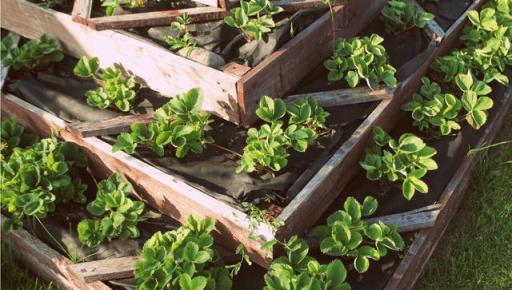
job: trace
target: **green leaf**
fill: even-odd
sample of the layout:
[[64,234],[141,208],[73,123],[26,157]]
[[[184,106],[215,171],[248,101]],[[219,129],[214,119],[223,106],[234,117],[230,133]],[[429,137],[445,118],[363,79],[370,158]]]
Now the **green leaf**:
[[97,57],[89,58],[85,56],[79,60],[79,61],[73,70],[74,74],[80,77],[91,77],[95,75],[98,72],[99,68],[99,61]]
[[369,270],[369,262],[368,258],[364,257],[356,257],[354,261],[354,267],[358,273],[363,273]]
[[473,84],[473,78],[470,72],[466,73],[468,74],[458,74],[455,79],[455,81],[458,87],[464,92],[471,90],[471,88]]
[[364,200],[362,206],[362,216],[364,216],[364,217],[372,215],[377,210],[378,206],[378,202],[375,198],[371,196],[367,196]]

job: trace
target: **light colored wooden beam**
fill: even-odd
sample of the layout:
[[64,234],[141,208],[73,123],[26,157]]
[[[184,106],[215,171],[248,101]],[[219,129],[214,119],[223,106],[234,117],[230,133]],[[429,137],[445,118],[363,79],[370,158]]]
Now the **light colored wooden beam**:
[[72,18],[72,20],[82,24],[87,24],[87,20],[90,18],[93,4],[94,0],[75,0],[71,14]]
[[98,121],[90,122],[78,122],[69,124],[69,129],[74,131],[82,137],[104,136],[117,134],[129,131],[132,123],[140,123],[145,124],[150,122],[154,119],[152,112],[147,114],[122,116],[110,119]]
[[68,269],[78,277],[79,277],[84,281],[88,283],[96,281],[114,280],[132,277],[135,269],[134,263],[140,256],[129,256],[131,257],[112,258],[69,265]]
[[[441,42],[445,36],[445,32],[441,26],[434,20],[430,20],[427,24],[424,29],[423,29],[429,38],[437,43]],[[408,0],[415,4],[416,7],[418,12],[426,12],[422,6],[415,0]]]
[[379,101],[385,99],[391,98],[395,90],[384,87],[373,90],[365,87],[359,87],[357,88],[318,92],[288,96],[285,100],[285,102],[292,102],[297,99],[303,99],[311,96],[317,101],[320,106],[325,107],[330,107],[348,105],[369,102]]

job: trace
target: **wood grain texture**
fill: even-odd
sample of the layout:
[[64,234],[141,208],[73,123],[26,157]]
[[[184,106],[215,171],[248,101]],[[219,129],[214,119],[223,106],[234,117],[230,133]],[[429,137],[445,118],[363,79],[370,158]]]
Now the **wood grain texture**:
[[[239,109],[241,122],[247,126],[256,120],[255,112],[259,100],[262,96],[283,97],[292,89],[319,64],[332,53],[331,44],[333,37],[331,29],[331,14],[327,11],[323,16],[297,35],[290,41],[272,54],[250,71],[243,76],[237,84]],[[364,0],[360,1],[351,1],[344,5],[333,7],[336,26],[336,36],[341,37],[348,37],[356,34],[375,17],[387,2],[383,0]]]
[[381,88],[374,90],[372,90],[366,87],[359,87],[357,88],[318,92],[306,94],[293,95],[286,97],[285,102],[292,102],[298,99],[304,99],[310,96],[316,100],[321,107],[330,107],[377,101],[392,97],[394,93],[394,89],[385,88]]
[[[63,289],[72,290],[110,290],[112,289],[102,282],[85,283],[79,279],[67,270],[67,266],[71,265],[71,261],[23,229],[19,229],[6,233],[2,233],[2,242],[6,242],[12,249],[16,257],[22,261],[35,273],[44,280],[49,282],[53,282]],[[2,224],[6,219],[2,214],[1,218]]]
[[78,22],[82,24],[87,24],[87,20],[90,18],[94,1],[92,0],[75,0],[73,6],[72,13],[71,11],[72,20],[76,22]]
[[[5,81],[7,77],[9,70],[10,67],[2,64],[0,70],[0,89],[2,89]],[[19,44],[20,37],[18,34],[11,32],[5,37],[13,37],[14,43],[17,48],[18,42]],[[8,56],[10,56],[10,53],[8,53]]]
[[[427,24],[423,29],[423,30],[427,35],[430,39],[438,43],[442,41],[445,36],[445,32],[441,26],[434,20],[430,20]],[[418,2],[414,0],[409,0],[412,2],[416,5],[417,11],[422,13],[426,12],[423,8]]]
[[72,21],[70,15],[43,8],[23,0],[2,0],[1,19],[1,27],[35,40],[45,33],[60,40],[62,49],[67,53],[78,58],[85,56],[97,56],[102,67],[114,65],[137,76],[140,82],[166,96],[172,97],[193,87],[199,87],[205,92],[205,96],[202,108],[219,116],[224,119],[237,123],[239,118],[237,100],[236,83],[239,77],[219,71],[171,53],[166,49],[132,34],[122,31],[96,31]]
[[97,281],[113,280],[133,277],[134,269],[135,271],[134,262],[140,257],[136,256],[131,256],[129,257],[113,258],[70,265],[68,266],[68,270],[87,283]]
[[[255,227],[251,226],[251,221],[246,214],[224,203],[189,185],[180,179],[165,173],[133,157],[122,152],[112,153],[112,146],[94,137],[84,138],[68,129],[64,121],[12,95],[2,95],[2,112],[8,116],[15,115],[19,123],[42,135],[49,136],[52,127],[62,139],[78,144],[87,153],[90,166],[99,177],[105,177],[114,172],[122,172],[132,184],[136,185],[137,193],[143,197],[143,201],[164,214],[183,222],[192,214],[200,218],[209,217],[216,219],[216,227],[215,236],[218,242],[233,251],[240,243],[244,245],[248,253],[255,262],[267,267],[271,258],[271,253],[267,253],[261,250],[262,242],[274,239],[274,232],[267,224],[261,223]],[[250,238],[251,232],[260,239],[254,240]]]
[[132,115],[122,116],[110,119],[98,121],[88,122],[78,122],[69,124],[69,129],[77,133],[82,137],[86,137],[101,136],[118,134],[124,132],[129,132],[131,124],[135,123],[139,123],[146,124],[150,122],[154,119],[152,113],[150,114]]
[[297,195],[284,209],[278,218],[285,222],[285,226],[279,229],[277,234],[279,238],[286,238],[294,234],[302,235],[314,224],[327,208],[336,198],[339,193],[339,190],[345,186],[356,171],[351,169],[357,165],[363,152],[368,138],[371,134],[374,126],[380,117],[382,113],[390,104],[392,99],[384,99],[380,103],[361,125],[356,129],[352,135],[331,157],[326,163],[313,177]]
[[217,0],[191,0],[194,2],[206,5],[213,7],[221,7],[219,1]]
[[304,9],[312,9],[324,7],[329,7],[321,0],[273,0],[272,3],[273,6],[278,6],[282,7],[285,11],[294,11]]
[[89,18],[87,22],[88,26],[96,30],[121,29],[141,27],[163,26],[168,25],[183,13],[188,13],[194,23],[221,20],[229,14],[225,9],[213,7],[197,7],[195,8],[179,9],[173,10],[148,12],[98,17]]

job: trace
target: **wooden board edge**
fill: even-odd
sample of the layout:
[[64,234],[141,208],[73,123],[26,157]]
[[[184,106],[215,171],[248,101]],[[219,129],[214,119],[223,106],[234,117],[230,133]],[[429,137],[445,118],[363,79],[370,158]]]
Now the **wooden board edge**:
[[[48,136],[53,132],[66,141],[72,142],[82,147],[89,157],[89,164],[101,177],[105,177],[114,172],[121,172],[138,188],[137,193],[142,196],[144,201],[161,212],[184,223],[189,214],[193,214],[200,218],[211,217],[217,221],[215,235],[217,242],[233,251],[239,244],[243,244],[253,261],[265,267],[269,265],[272,258],[272,253],[265,252],[260,248],[265,241],[274,239],[274,230],[265,223],[260,223],[255,227],[248,215],[214,198],[182,181],[122,152],[112,153],[112,146],[95,137],[83,138],[69,130],[66,123],[57,117],[38,108],[10,94],[1,94],[2,112],[9,116],[14,114],[19,123],[44,136]],[[260,240],[253,240],[251,236],[257,236]]]
[[93,3],[93,0],[75,0],[73,6],[71,13],[72,20],[83,24],[86,24],[82,21],[89,19],[91,15]]
[[[12,249],[15,256],[19,259],[36,274],[46,281],[55,283],[64,289],[75,290],[113,290],[102,282],[98,281],[91,283],[85,283],[83,282],[67,270],[67,266],[73,264],[70,260],[48,246],[40,240],[32,235],[24,229],[20,229],[6,233],[2,233],[2,242],[6,242]],[[3,223],[6,218],[2,215],[0,217]]]
[[[409,248],[408,252],[391,277],[384,289],[388,290],[411,289],[421,274],[422,270],[425,266],[438,244],[452,219],[455,215],[462,201],[464,195],[469,186],[471,179],[471,172],[476,165],[479,157],[475,155],[466,158],[458,169],[445,189],[441,197],[441,201],[442,207],[435,225],[432,228],[420,231],[414,242]],[[486,126],[485,130],[476,147],[478,147],[494,140],[508,112],[512,107],[512,86],[509,84],[505,105],[501,107],[494,121]]]

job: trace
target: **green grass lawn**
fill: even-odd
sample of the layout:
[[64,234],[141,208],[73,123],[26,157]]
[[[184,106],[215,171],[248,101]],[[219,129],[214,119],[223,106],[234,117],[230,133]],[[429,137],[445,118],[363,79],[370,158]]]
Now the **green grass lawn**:
[[[416,286],[416,290],[457,290],[461,289],[490,290],[512,289],[512,163],[505,163],[512,160],[512,143],[494,148],[489,152],[481,152],[482,159],[473,173],[473,179],[470,188],[463,201],[460,210],[440,242],[436,251],[426,267]],[[59,289],[54,286],[46,284],[39,279],[35,275],[16,263],[9,248],[2,244],[1,253],[1,289],[10,290],[48,290]],[[496,142],[507,140],[512,140],[512,113],[510,113]]]
[[[491,290],[512,289],[512,144],[496,147],[488,153],[484,152],[481,161],[473,173],[472,183],[462,202],[461,207],[438,246],[417,284],[415,290],[459,290],[466,289]],[[512,111],[506,120],[498,138],[495,142],[512,140]]]

